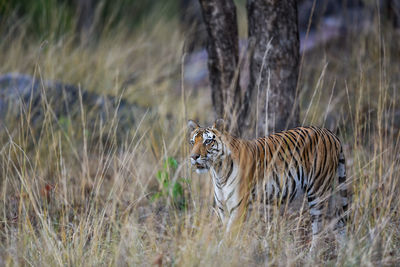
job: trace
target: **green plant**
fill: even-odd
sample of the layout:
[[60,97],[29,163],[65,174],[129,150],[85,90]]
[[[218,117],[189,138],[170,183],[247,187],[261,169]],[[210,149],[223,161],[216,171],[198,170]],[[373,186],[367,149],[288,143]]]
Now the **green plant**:
[[178,163],[175,158],[169,157],[164,161],[163,169],[158,171],[156,175],[157,180],[159,183],[159,191],[154,194],[150,200],[155,201],[162,198],[166,201],[170,202],[173,206],[179,208],[177,209],[182,209],[186,207],[186,202],[184,193],[183,184],[189,180],[182,178],[172,179],[175,175],[178,168]]

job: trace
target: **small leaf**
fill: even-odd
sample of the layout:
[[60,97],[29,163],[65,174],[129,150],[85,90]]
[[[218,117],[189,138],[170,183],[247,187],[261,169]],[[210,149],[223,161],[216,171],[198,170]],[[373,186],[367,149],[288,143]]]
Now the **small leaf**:
[[161,183],[162,183],[162,171],[158,171],[156,175],[157,180]]
[[182,186],[179,182],[175,182],[172,190],[172,194],[174,199],[178,198],[178,197],[183,195],[183,190]]
[[163,185],[164,190],[167,191],[168,191],[169,186],[169,182],[167,181],[165,181]]
[[154,194],[151,198],[151,202],[153,202],[160,198],[162,195],[162,193],[160,192],[158,192]]
[[166,170],[168,166],[169,167],[173,169],[173,170],[177,169],[178,165],[177,161],[172,157],[168,157],[164,166],[164,167]]
[[167,171],[163,171],[162,174],[164,182],[165,181],[169,181],[169,173]]

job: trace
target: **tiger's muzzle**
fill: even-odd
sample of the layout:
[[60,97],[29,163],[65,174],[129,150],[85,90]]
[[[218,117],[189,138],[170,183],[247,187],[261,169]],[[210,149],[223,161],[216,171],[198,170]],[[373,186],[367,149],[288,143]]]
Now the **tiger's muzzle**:
[[198,154],[192,154],[190,158],[191,162],[192,165],[196,167],[196,172],[199,173],[204,173],[208,172],[209,167],[208,160],[207,158],[203,158]]

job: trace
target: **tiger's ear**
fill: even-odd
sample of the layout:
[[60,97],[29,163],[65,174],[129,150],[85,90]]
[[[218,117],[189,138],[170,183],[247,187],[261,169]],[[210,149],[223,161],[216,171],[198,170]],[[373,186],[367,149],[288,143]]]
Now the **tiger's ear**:
[[220,118],[221,119],[217,119],[214,123],[213,127],[212,128],[216,129],[221,132],[225,131],[225,122],[224,120]]
[[199,126],[197,123],[192,120],[188,120],[188,131],[191,132],[196,129],[200,127]]

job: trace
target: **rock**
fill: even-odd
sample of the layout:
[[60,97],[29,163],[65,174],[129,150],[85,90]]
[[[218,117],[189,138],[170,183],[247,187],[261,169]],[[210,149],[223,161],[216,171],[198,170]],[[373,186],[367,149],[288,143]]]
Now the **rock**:
[[[80,90],[77,86],[56,81],[42,81],[30,75],[15,73],[0,75],[0,131],[2,131],[1,123],[7,128],[16,118],[20,118],[21,115],[26,117],[29,112],[30,122],[34,129],[41,127],[46,112],[50,108],[53,119],[58,120],[62,124],[67,120],[76,120],[80,122],[81,111],[80,98]],[[112,96],[100,95],[81,88],[82,102],[87,119],[87,128],[94,128],[96,120],[104,125],[110,124],[115,114],[118,121],[118,132],[126,132],[145,114],[146,109],[130,103],[124,100]]]

